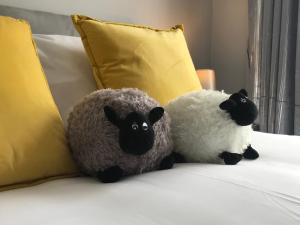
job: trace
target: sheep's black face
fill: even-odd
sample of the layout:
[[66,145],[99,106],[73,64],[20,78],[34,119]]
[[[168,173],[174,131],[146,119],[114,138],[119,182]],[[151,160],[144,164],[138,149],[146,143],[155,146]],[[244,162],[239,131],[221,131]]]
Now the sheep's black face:
[[221,103],[219,107],[223,110],[225,110],[229,113],[231,117],[237,124],[241,126],[245,126],[249,125],[253,123],[257,116],[258,112],[256,105],[250,100],[247,97],[247,92],[243,89],[236,93],[232,94],[229,99]]
[[154,142],[154,131],[152,126],[146,117],[146,116],[136,112],[132,112],[126,117],[121,126],[119,133],[119,140],[120,146],[124,152],[136,155],[140,155],[145,153],[150,150],[153,146]]
[[164,112],[163,108],[159,107],[152,109],[149,113],[149,115],[145,115],[142,113],[137,112],[133,112],[129,113],[125,119],[121,119],[117,117],[117,116],[111,107],[107,106],[104,109],[106,115],[109,121],[116,125],[119,129],[119,143],[122,150],[127,153],[135,155],[140,155],[144,154],[150,150],[153,146],[155,139],[155,134],[152,125],[162,117]]

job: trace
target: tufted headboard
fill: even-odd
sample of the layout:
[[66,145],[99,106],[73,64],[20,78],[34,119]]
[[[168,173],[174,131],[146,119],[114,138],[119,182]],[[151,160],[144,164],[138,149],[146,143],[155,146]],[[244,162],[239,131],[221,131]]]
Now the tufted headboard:
[[47,12],[38,11],[19,8],[0,5],[0,15],[6,16],[10,16],[15,18],[24,19],[28,21],[31,25],[32,33],[39,34],[56,34],[63,35],[78,36],[77,32],[74,28],[71,20],[69,16],[56,14]]

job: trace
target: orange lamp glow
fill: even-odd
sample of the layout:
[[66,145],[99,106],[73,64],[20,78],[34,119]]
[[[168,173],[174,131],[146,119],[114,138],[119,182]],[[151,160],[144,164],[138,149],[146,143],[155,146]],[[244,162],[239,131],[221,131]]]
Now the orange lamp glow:
[[215,78],[215,74],[214,70],[208,69],[200,69],[196,71],[202,86],[205,89],[210,89],[214,90],[216,87]]

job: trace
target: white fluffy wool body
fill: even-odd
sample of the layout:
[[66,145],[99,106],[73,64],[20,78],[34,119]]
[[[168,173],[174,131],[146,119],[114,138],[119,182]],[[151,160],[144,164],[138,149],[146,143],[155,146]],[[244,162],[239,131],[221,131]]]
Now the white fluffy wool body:
[[221,163],[224,161],[217,156],[224,151],[242,154],[250,143],[251,134],[252,130],[251,125],[247,126],[240,126],[235,123],[227,112],[219,108],[220,103],[228,99],[229,95],[218,91],[208,90],[202,90],[200,91],[192,92],[177,98],[170,102],[165,108],[171,118],[171,130],[173,137],[175,152],[181,153],[188,162],[200,162]]

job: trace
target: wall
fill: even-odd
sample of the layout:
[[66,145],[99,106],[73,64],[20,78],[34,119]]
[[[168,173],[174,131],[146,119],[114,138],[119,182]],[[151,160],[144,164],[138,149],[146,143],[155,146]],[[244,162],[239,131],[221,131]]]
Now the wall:
[[38,10],[58,13],[68,15],[74,13],[79,13],[108,20],[145,24],[162,28],[166,28],[174,25],[178,23],[184,24],[186,36],[193,60],[197,68],[210,66],[210,32],[211,10],[212,5],[210,0],[189,0],[185,1],[181,0],[28,0],[24,1],[16,0],[0,0],[0,4]]
[[152,25],[156,27],[166,28],[182,22],[185,26],[185,33],[194,63],[196,68],[212,68],[216,70],[217,80],[217,88],[230,92],[236,91],[239,88],[246,86],[245,77],[247,73],[247,57],[246,53],[247,45],[248,21],[248,0],[28,0],[24,1],[16,0],[0,0],[0,4],[6,5],[52,12],[68,15],[72,13],[80,13],[103,19]]
[[212,20],[212,31],[211,38],[212,36],[211,51],[211,67],[216,70],[217,78],[217,89],[223,89],[230,93],[238,91],[241,88],[247,88],[246,79],[248,72],[247,46],[248,36],[248,0],[213,0],[212,13],[213,11]]

